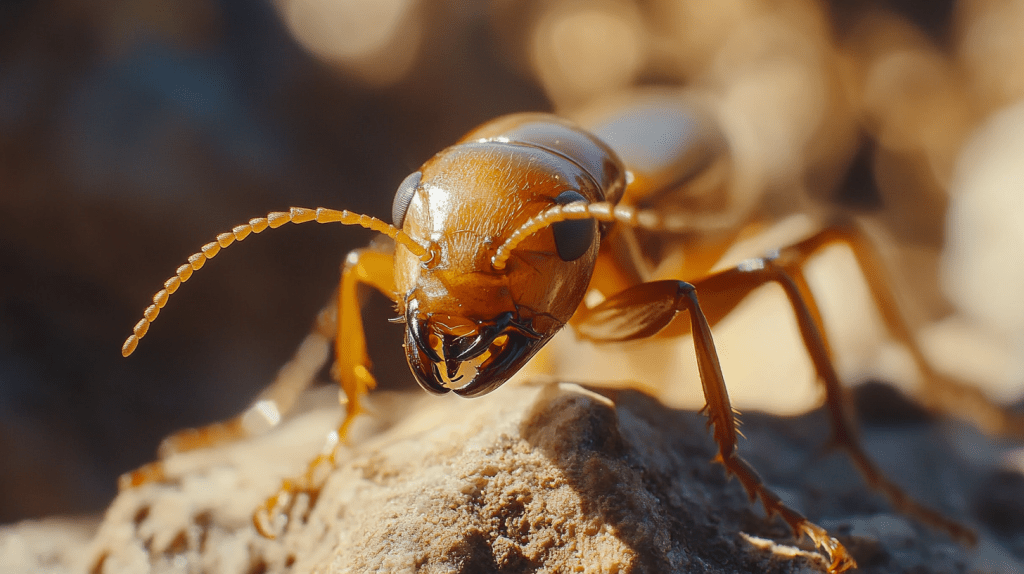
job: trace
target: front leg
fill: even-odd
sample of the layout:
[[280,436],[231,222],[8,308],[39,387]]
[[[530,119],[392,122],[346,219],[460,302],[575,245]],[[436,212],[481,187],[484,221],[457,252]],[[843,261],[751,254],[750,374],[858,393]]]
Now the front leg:
[[361,314],[359,291],[360,283],[371,286],[392,299],[396,300],[392,254],[370,249],[359,249],[349,253],[342,267],[341,279],[337,294],[335,347],[336,361],[330,372],[345,394],[345,416],[336,433],[332,433],[320,454],[310,462],[305,472],[297,478],[285,480],[277,493],[269,498],[254,514],[253,522],[259,532],[269,538],[275,538],[287,523],[286,511],[292,506],[296,494],[303,492],[315,498],[327,475],[336,465],[337,450],[345,440],[351,425],[356,416],[363,412],[361,398],[375,387],[376,382],[370,372],[371,364],[366,348],[366,343]]
[[797,536],[807,535],[831,560],[829,572],[839,573],[854,567],[855,562],[843,545],[821,528],[787,506],[765,485],[751,465],[737,454],[737,420],[731,405],[708,321],[698,301],[695,287],[687,282],[669,280],[646,283],[628,289],[608,299],[592,309],[580,309],[576,329],[584,337],[598,341],[623,341],[651,336],[669,324],[680,310],[689,313],[700,377],[707,403],[702,411],[708,418],[719,453],[715,460],[724,466],[727,473],[737,476],[751,500],[760,499],[769,516],[779,514]]

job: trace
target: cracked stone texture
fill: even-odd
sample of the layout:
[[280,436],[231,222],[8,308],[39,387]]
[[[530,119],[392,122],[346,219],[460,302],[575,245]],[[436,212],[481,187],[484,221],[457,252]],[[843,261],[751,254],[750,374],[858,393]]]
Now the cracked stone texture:
[[[351,441],[315,502],[300,494],[282,537],[265,540],[252,528],[251,511],[288,476],[297,475],[320,449],[341,413],[325,390],[309,394],[302,412],[265,435],[211,449],[178,455],[166,460],[169,480],[120,493],[97,528],[86,522],[49,521],[25,523],[0,529],[0,572],[164,573],[375,572],[471,573],[480,572],[815,572],[825,568],[820,556],[794,541],[780,521],[765,519],[720,467],[709,462],[715,451],[699,413],[669,409],[637,391],[592,392],[573,385],[512,385],[482,399],[439,398],[417,393],[378,394],[370,401],[373,414],[357,421]],[[861,573],[1024,572],[1024,479],[1020,473],[1021,452],[953,422],[937,421],[910,406],[866,411],[865,441],[880,464],[917,497],[974,526],[982,538],[977,548],[966,549],[908,518],[893,514],[883,499],[869,491],[843,456],[822,450],[829,426],[822,411],[792,418],[745,414],[741,451],[783,499],[838,535],[861,563]],[[876,385],[858,391],[860,405],[898,403],[896,391]]]

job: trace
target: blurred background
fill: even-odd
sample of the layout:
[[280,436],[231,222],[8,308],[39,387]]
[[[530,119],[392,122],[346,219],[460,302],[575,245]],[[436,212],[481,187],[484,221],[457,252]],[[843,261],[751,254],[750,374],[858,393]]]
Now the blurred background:
[[[287,360],[334,287],[343,255],[371,238],[365,230],[293,225],[231,247],[177,292],[133,357],[122,359],[119,348],[157,289],[200,246],[247,219],[294,205],[344,208],[388,219],[394,189],[408,173],[480,122],[513,111],[552,111],[578,118],[651,85],[708,103],[728,143],[731,165],[725,186],[740,210],[757,205],[823,205],[865,217],[892,242],[891,262],[912,300],[906,311],[939,367],[975,382],[998,401],[1020,397],[1024,363],[1024,91],[1024,0],[874,0],[819,2],[808,0],[454,0],[442,3],[419,0],[12,0],[0,7],[0,523],[49,514],[99,512],[115,493],[117,475],[152,459],[159,440],[175,429],[220,420],[239,412]],[[401,326],[386,323],[390,305],[380,296],[370,302],[366,324],[378,378],[389,388],[414,388],[401,349]]]

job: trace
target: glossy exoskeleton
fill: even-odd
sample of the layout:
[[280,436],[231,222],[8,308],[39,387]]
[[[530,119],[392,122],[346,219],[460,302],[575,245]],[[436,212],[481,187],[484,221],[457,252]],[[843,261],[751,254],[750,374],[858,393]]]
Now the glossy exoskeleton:
[[[177,434],[164,443],[164,452],[185,450],[248,434],[278,421],[326,358],[326,347],[333,339],[335,360],[332,372],[347,396],[347,414],[337,433],[342,438],[361,409],[361,398],[375,385],[367,355],[357,286],[367,284],[392,299],[405,326],[405,354],[414,377],[426,391],[477,397],[503,385],[568,323],[581,337],[596,341],[623,341],[649,337],[669,326],[692,333],[708,416],[719,451],[717,459],[769,513],[781,516],[798,536],[807,535],[830,557],[832,573],[855,565],[845,548],[825,531],[782,503],[737,453],[737,426],[710,329],[755,288],[773,281],[786,293],[808,352],[824,385],[836,443],[846,450],[868,481],[902,510],[965,540],[972,538],[969,530],[914,502],[878,471],[859,445],[824,336],[819,313],[801,272],[804,262],[819,249],[838,242],[849,245],[863,268],[889,328],[923,360],[881,279],[881,270],[855,226],[834,225],[769,257],[749,260],[734,268],[710,274],[711,262],[743,230],[743,223],[696,215],[688,217],[638,207],[640,200],[681,188],[724,154],[723,138],[708,121],[690,121],[693,111],[637,110],[605,125],[599,137],[563,119],[547,114],[515,114],[490,121],[439,153],[401,183],[394,199],[392,224],[343,210],[294,208],[251,220],[203,247],[167,281],[123,347],[125,357],[132,352],[172,293],[221,248],[271,227],[311,221],[362,226],[393,238],[393,252],[370,248],[353,251],[346,257],[336,298],[320,316],[317,327],[277,381],[244,414],[231,421]],[[706,251],[686,271],[686,278],[650,280],[638,253],[637,230],[656,234],[714,230],[716,247],[694,245]],[[257,528],[273,537],[296,491],[316,489],[317,470],[335,464],[333,451],[314,460],[305,476],[289,482],[255,514]],[[661,129],[690,130],[686,144],[668,150],[647,148],[628,137],[633,124],[652,121],[642,114],[658,114]],[[125,487],[161,478],[159,461],[122,477]],[[629,171],[605,138],[638,164],[662,153],[658,167]]]

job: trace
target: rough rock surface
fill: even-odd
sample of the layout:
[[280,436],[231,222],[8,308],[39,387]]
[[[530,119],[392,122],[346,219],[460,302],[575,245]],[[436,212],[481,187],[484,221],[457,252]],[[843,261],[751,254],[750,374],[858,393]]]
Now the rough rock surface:
[[[287,476],[300,473],[340,415],[337,407],[313,406],[266,435],[208,450],[178,455],[167,460],[168,481],[123,492],[112,504],[95,534],[63,524],[28,523],[0,530],[0,570],[7,572],[211,572],[234,574],[273,572],[595,572],[813,572],[825,568],[820,556],[795,542],[780,521],[764,519],[735,481],[727,481],[720,466],[709,463],[715,451],[699,414],[668,409],[640,393],[624,391],[600,395],[573,385],[511,386],[479,400],[437,398],[419,394],[381,394],[370,402],[375,415],[358,420],[352,440],[316,500],[299,496],[283,535],[274,541],[260,537],[252,527],[251,512]],[[959,425],[933,420],[909,408],[866,413],[877,422],[864,430],[867,445],[882,466],[919,498],[978,528],[981,544],[969,550],[890,510],[884,500],[867,490],[845,457],[821,450],[829,428],[821,411],[791,419],[752,414],[745,416],[741,451],[785,500],[830,530],[851,549],[864,572],[1024,572],[1024,483],[1014,451]],[[46,528],[64,535],[63,551],[53,551]],[[894,397],[883,394],[873,402],[891,404]],[[329,404],[321,391],[312,403]]]

